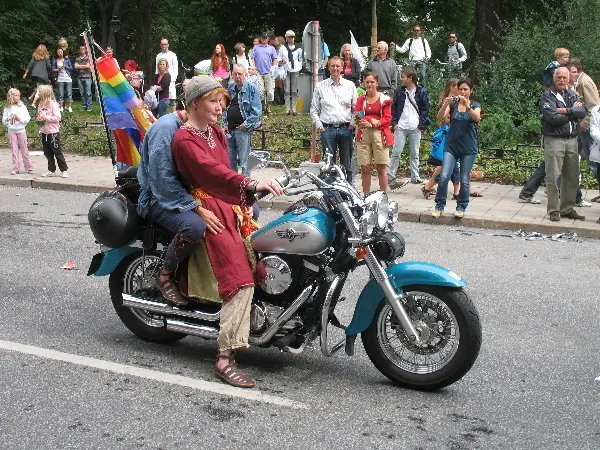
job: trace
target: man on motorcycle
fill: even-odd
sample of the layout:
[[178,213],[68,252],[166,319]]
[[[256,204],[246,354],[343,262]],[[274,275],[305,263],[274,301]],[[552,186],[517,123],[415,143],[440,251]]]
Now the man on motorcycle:
[[[173,233],[174,237],[167,249],[163,267],[158,275],[157,284],[164,298],[170,303],[180,306],[189,303],[180,293],[172,276],[178,265],[187,258],[205,233],[206,229],[213,233],[221,233],[223,226],[217,217],[210,211],[196,205],[195,201],[182,185],[178,177],[178,172],[174,162],[171,148],[173,137],[177,131],[188,119],[187,111],[178,111],[162,117],[150,128],[141,147],[141,160],[137,175],[140,186],[140,195],[138,203],[138,212],[143,218],[149,214],[156,223]],[[184,90],[189,80],[183,82]]]

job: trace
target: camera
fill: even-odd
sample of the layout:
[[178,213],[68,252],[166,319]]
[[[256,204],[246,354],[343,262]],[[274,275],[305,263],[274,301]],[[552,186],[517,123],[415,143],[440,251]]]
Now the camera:
[[460,96],[452,96],[452,100],[455,102],[459,102],[460,100]]

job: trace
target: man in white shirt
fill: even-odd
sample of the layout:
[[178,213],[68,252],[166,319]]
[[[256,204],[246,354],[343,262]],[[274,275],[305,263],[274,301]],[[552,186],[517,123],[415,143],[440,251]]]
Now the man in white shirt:
[[297,114],[296,111],[298,95],[298,84],[299,72],[302,68],[303,50],[301,47],[295,45],[295,32],[289,29],[285,34],[286,43],[281,47],[282,59],[285,63],[286,71],[286,77],[284,82],[285,90],[285,97],[286,115],[291,114],[295,116]]
[[314,90],[310,110],[311,118],[317,129],[321,134],[321,141],[324,154],[328,149],[333,154],[334,163],[339,148],[340,164],[345,168],[347,181],[353,182],[351,163],[353,144],[353,137],[352,114],[357,98],[357,94],[355,84],[341,76],[343,64],[341,58],[334,56],[329,59],[329,67],[330,77],[318,83]]
[[164,38],[160,42],[161,52],[156,57],[155,73],[158,74],[158,63],[160,59],[166,59],[168,62],[168,70],[171,76],[171,83],[169,87],[169,98],[172,111],[174,112],[176,109],[177,100],[175,84],[178,76],[178,62],[176,54],[169,50],[169,44],[168,39]]
[[420,75],[421,84],[424,82],[426,73],[426,63],[431,57],[431,52],[428,40],[421,36],[422,28],[420,25],[415,25],[412,30],[413,36],[406,40],[404,44],[397,50],[400,53],[404,53],[408,52],[408,58],[410,62],[415,68]]

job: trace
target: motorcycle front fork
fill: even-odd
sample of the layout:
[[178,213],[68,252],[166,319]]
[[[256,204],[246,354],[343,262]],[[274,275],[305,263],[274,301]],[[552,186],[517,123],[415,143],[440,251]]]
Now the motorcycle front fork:
[[410,319],[402,303],[403,293],[397,294],[390,281],[384,269],[375,256],[371,249],[367,247],[367,254],[365,258],[366,263],[376,281],[381,287],[388,303],[389,303],[396,317],[405,331],[409,341],[420,341],[419,336]]

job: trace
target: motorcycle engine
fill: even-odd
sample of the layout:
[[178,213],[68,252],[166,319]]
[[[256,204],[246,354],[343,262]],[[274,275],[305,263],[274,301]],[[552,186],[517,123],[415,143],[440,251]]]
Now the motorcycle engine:
[[278,256],[268,256],[261,259],[259,262],[264,268],[267,274],[266,279],[259,285],[267,294],[274,295],[278,295],[283,293],[292,285],[292,272],[290,266],[283,259]]
[[255,294],[257,298],[270,304],[284,307],[294,300],[307,285],[313,282],[314,278],[322,271],[319,257],[315,256],[283,255],[275,254],[263,254],[257,262],[263,268],[267,275],[266,279],[258,285]]

